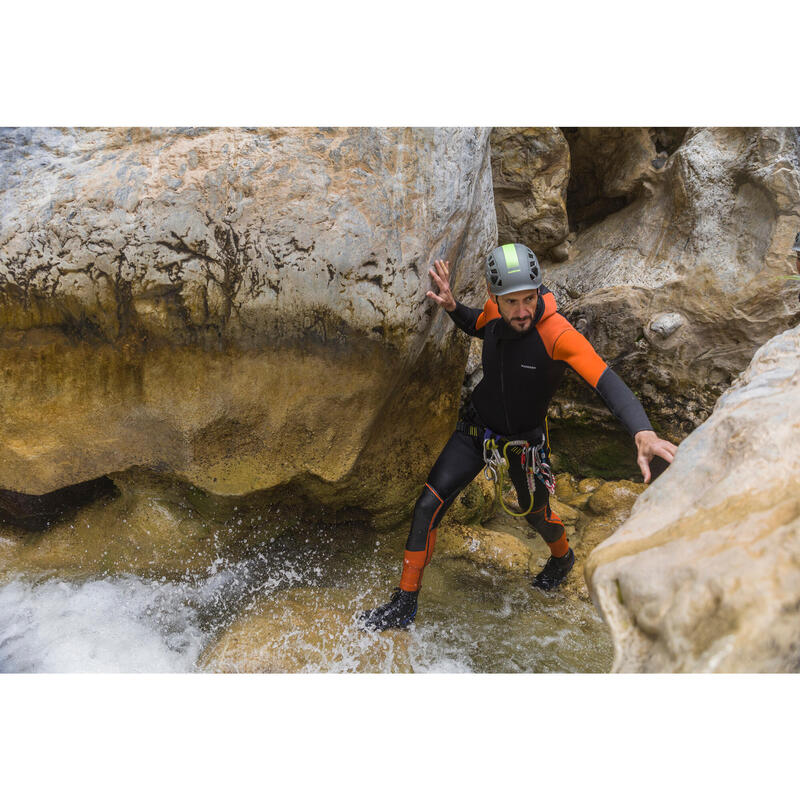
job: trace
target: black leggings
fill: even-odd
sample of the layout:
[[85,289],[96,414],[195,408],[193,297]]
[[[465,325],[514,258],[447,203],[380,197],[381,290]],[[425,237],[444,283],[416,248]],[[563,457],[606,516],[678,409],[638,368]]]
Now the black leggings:
[[[426,550],[430,533],[437,528],[443,516],[452,503],[484,467],[482,440],[459,431],[455,431],[440,454],[429,475],[426,485],[416,503],[410,532],[405,548],[410,551]],[[532,510],[524,519],[549,543],[557,541],[565,531],[559,518],[549,510],[549,493],[546,486],[536,477]],[[511,457],[509,467],[509,476],[515,488],[521,511],[530,507],[530,494],[522,467],[517,459]]]

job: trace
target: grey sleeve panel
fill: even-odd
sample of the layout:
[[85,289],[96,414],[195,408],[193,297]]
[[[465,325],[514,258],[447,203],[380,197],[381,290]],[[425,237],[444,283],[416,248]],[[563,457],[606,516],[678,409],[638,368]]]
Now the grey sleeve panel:
[[643,407],[638,399],[625,383],[611,368],[607,367],[597,382],[597,391],[607,406],[626,428],[632,436],[643,430],[653,430],[652,426]]
[[481,313],[481,309],[474,309],[456,301],[456,308],[451,312],[447,312],[455,324],[462,330],[468,334],[483,339],[484,337],[484,328],[476,329],[476,323]]

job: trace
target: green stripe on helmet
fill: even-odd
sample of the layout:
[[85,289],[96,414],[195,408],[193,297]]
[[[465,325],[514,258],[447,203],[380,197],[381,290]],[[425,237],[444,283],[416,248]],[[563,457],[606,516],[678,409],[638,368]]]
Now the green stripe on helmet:
[[502,248],[506,263],[506,269],[507,273],[520,272],[518,257],[515,244],[505,244]]

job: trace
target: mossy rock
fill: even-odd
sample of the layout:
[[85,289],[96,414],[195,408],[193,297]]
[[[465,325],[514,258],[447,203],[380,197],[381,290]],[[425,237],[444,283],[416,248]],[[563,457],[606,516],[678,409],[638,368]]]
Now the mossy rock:
[[623,430],[617,427],[602,428],[597,425],[570,425],[560,422],[551,422],[550,430],[551,461],[556,472],[567,472],[579,478],[588,477],[598,477],[606,480],[635,479],[640,473],[636,460],[636,449],[630,436]]

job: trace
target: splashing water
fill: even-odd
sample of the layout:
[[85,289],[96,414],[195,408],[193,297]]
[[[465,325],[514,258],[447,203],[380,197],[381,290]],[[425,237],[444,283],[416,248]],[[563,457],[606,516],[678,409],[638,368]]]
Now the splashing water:
[[531,589],[529,581],[444,557],[427,568],[417,619],[407,631],[373,632],[363,630],[356,621],[358,611],[386,601],[399,575],[402,541],[383,547],[375,541],[351,547],[318,532],[262,542],[238,559],[219,557],[204,572],[180,577],[104,574],[78,578],[7,575],[0,587],[0,672],[189,672],[193,671],[390,672],[482,672],[605,671],[612,663],[610,635],[591,605],[573,597],[545,596]]

